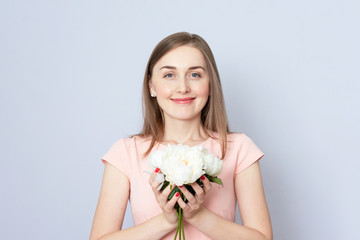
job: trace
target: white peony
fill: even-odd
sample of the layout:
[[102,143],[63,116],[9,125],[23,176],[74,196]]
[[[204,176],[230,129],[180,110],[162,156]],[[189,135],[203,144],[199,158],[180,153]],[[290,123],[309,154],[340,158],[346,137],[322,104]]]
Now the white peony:
[[204,163],[200,149],[197,147],[190,147],[179,144],[177,145],[170,145],[168,146],[166,154],[164,158],[165,160],[163,163],[163,168],[160,168],[165,175],[165,179],[171,183],[175,183],[176,185],[180,186],[184,184],[189,184],[194,182],[202,176],[205,172],[203,170],[203,165]]
[[153,168],[158,167],[165,176],[166,181],[179,186],[186,184],[190,184],[194,182],[198,179],[205,173],[211,176],[217,176],[221,172],[222,168],[222,161],[217,158],[206,149],[201,146],[197,146],[191,147],[185,145],[179,144],[177,145],[168,145],[168,148],[165,150],[161,150],[154,152],[150,154],[149,163]]
[[207,150],[209,149],[204,148],[202,151],[204,159],[204,167],[205,173],[209,175],[214,177],[219,175],[220,174],[222,170],[223,164],[222,160],[221,160],[214,155]]
[[161,170],[162,166],[164,157],[166,153],[167,152],[163,150],[159,150],[154,152],[153,151],[150,155],[149,160],[149,164],[153,169],[160,168]]

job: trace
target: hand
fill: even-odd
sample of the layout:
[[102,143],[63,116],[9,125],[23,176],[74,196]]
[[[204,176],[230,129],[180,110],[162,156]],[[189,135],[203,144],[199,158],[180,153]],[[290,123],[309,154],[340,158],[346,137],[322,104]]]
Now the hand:
[[159,187],[161,183],[155,180],[155,176],[159,173],[159,169],[156,169],[151,175],[149,181],[149,183],[151,186],[157,201],[159,205],[162,210],[166,220],[171,224],[174,224],[174,228],[175,226],[176,228],[178,219],[176,211],[174,207],[180,196],[180,194],[174,194],[173,198],[169,200],[168,201],[168,197],[171,191],[170,186],[170,185],[165,188],[162,192],[160,192]]
[[185,196],[189,203],[185,203],[181,197],[177,201],[179,205],[183,210],[183,217],[185,220],[194,217],[197,213],[201,211],[201,207],[207,193],[211,190],[212,186],[209,180],[204,176],[203,177],[202,175],[201,180],[203,184],[202,188],[198,183],[195,182],[190,185],[194,190],[195,191],[195,195],[192,194],[186,187],[182,186],[178,187]]

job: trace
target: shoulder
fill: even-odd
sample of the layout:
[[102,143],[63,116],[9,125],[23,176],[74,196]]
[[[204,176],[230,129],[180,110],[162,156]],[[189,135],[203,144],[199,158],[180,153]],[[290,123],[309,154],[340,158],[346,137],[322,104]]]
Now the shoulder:
[[251,138],[249,137],[244,133],[238,133],[232,132],[227,135],[227,140],[228,144],[233,144],[238,145],[245,144],[250,142],[251,143],[253,142]]
[[149,145],[148,146],[149,141],[145,141],[145,139],[140,138],[137,136],[133,136],[131,137],[127,137],[118,139],[111,147],[108,151],[102,158],[102,159],[107,161],[111,163],[121,169],[120,165],[128,164],[128,161],[131,160],[138,159],[142,159],[142,156],[146,151]]
[[225,141],[228,148],[229,147],[233,148],[236,146],[241,146],[242,144],[253,143],[252,139],[249,137],[244,133],[231,132],[226,135],[226,139],[222,139],[218,133],[217,132],[213,132],[209,135],[212,136],[208,139],[211,139],[212,142],[216,142],[221,145],[222,141]]
[[208,145],[209,148],[219,156],[223,155],[222,154],[223,148],[221,147],[226,147],[226,151],[225,155],[228,156],[238,155],[241,152],[249,148],[254,148],[254,146],[256,146],[250,137],[249,137],[244,133],[231,132],[226,135],[226,139],[222,139],[218,133],[214,131],[211,135],[211,139],[209,144]]
[[234,157],[236,160],[235,174],[239,173],[261,158],[264,154],[253,141],[250,137],[243,133],[232,133],[228,135],[228,152],[226,155],[229,157]]
[[256,152],[260,154],[261,153],[262,154],[261,150],[258,147],[250,137],[243,133],[231,133],[227,135],[227,149],[230,151],[234,151],[238,153],[251,152]]
[[134,136],[126,137],[124,137],[119,139],[114,143],[112,147],[130,149],[134,149],[134,148],[138,149],[139,148],[143,148],[149,146],[151,139],[142,137],[137,135]]
[[114,149],[120,148],[124,148],[128,147],[131,141],[131,138],[120,138],[112,144],[111,148]]

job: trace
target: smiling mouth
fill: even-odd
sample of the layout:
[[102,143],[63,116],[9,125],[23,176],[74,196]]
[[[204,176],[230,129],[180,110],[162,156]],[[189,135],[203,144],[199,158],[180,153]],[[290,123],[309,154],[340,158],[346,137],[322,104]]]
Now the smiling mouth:
[[186,98],[177,98],[171,99],[172,101],[178,104],[187,104],[192,102],[195,98],[196,97],[188,97]]

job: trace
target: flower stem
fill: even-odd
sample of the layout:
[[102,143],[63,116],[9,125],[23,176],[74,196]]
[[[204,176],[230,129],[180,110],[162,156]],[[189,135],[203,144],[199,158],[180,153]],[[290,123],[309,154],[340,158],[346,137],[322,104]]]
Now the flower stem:
[[185,240],[185,235],[183,221],[183,217],[182,210],[180,207],[181,215],[181,229],[183,237],[183,240]]
[[179,208],[179,240],[181,240],[181,238],[182,230],[181,232],[182,226],[182,210],[183,209]]
[[178,220],[178,224],[175,235],[174,240],[176,240],[177,236],[180,231],[180,218],[179,209],[177,209],[176,214],[177,212]]
[[180,206],[178,210],[179,212],[178,224],[179,232],[179,240],[181,240],[181,232],[182,234],[181,229],[181,225],[182,221],[181,217],[183,216],[181,216],[182,214]]
[[[182,208],[178,205],[175,206],[175,207],[178,218],[178,223],[177,228],[175,234],[174,240],[185,240],[185,234],[183,222],[183,212]],[[182,194],[181,197],[184,197]]]

